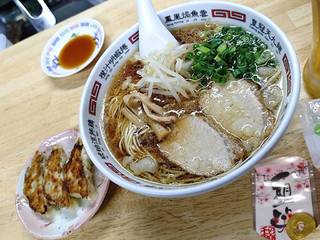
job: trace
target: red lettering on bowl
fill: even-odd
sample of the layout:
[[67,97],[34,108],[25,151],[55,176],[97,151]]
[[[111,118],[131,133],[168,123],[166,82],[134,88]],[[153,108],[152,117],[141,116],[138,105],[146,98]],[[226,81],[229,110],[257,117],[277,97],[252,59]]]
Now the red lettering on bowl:
[[285,53],[282,58],[282,62],[283,62],[286,73],[287,79],[287,96],[290,95],[291,91],[291,71],[289,61],[286,53]]
[[211,10],[212,14],[212,17],[227,18],[228,18],[244,22],[246,22],[246,14],[240,12],[227,10],[225,9],[213,9]]
[[136,32],[132,35],[129,37],[129,42],[130,40],[131,44],[133,44],[139,40],[139,32],[138,31]]
[[96,114],[96,106],[97,100],[101,86],[101,83],[97,81],[96,80],[91,91],[91,94],[89,102],[89,112],[90,114],[95,116]]

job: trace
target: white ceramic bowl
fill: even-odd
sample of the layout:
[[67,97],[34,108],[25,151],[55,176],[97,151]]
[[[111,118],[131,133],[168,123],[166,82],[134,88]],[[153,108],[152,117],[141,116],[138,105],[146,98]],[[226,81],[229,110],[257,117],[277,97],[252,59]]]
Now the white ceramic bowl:
[[[41,57],[41,67],[44,73],[51,77],[58,78],[66,77],[76,73],[80,71],[93,61],[98,54],[102,47],[104,42],[104,30],[102,25],[97,21],[93,19],[86,18],[84,19],[76,20],[64,26],[55,33],[49,40],[45,46],[42,52]],[[68,69],[61,67],[58,57],[63,47],[74,37],[80,35],[87,35],[91,36],[95,41],[95,48],[93,52],[89,58],[82,64],[76,67]]]
[[169,28],[179,27],[197,23],[204,23],[209,20],[219,23],[240,26],[250,31],[264,41],[274,52],[280,64],[283,76],[284,101],[278,121],[272,134],[259,150],[239,167],[219,178],[198,184],[179,186],[164,185],[148,182],[134,176],[123,168],[114,158],[103,138],[102,115],[104,99],[113,77],[120,67],[138,48],[138,25],[136,24],[120,36],[104,53],[93,69],[86,83],[81,101],[80,114],[80,131],[82,139],[90,157],[96,165],[98,169],[112,181],[122,187],[134,192],[148,196],[163,197],[182,197],[195,195],[214,190],[235,180],[248,171],[260,160],[266,155],[279,140],[286,130],[294,113],[300,90],[300,71],[298,61],[293,48],[286,36],[270,19],[248,7],[232,3],[211,1],[213,2],[200,2],[188,3],[174,6],[159,12],[160,17],[164,24]]

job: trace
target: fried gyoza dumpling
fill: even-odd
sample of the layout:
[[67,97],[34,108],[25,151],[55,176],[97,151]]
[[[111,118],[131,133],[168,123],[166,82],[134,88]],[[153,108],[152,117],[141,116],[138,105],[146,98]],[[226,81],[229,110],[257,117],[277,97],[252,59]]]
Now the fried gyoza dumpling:
[[44,194],[44,190],[43,186],[44,180],[44,172],[45,156],[41,153],[37,150],[32,160],[31,166],[27,169],[24,181],[24,187],[23,191],[29,202],[29,206],[35,211],[39,213],[44,214],[47,210],[47,201]]
[[64,165],[67,159],[67,157],[63,149],[59,147],[55,147],[52,151],[47,161],[44,173],[44,189],[45,195],[49,203],[55,206],[60,207],[68,207],[70,204],[70,197],[65,186],[64,181]]
[[85,150],[80,140],[78,140],[73,149],[70,156],[69,160],[66,165],[64,170],[65,172],[65,181],[66,187],[71,196],[78,198],[83,198],[88,197],[92,189],[92,172],[93,170],[92,165],[89,159],[84,152]]

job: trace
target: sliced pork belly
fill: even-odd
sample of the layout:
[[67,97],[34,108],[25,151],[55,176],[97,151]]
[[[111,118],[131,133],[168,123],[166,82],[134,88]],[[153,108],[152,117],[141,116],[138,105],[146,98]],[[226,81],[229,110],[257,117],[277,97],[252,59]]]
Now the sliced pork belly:
[[200,102],[201,107],[206,114],[211,116],[227,130],[234,135],[241,139],[249,151],[253,150],[260,145],[263,140],[270,134],[274,123],[274,117],[260,101],[260,98],[257,87],[252,83],[246,80],[236,80],[228,82],[224,85],[216,84],[201,97]]
[[168,159],[170,161],[178,165],[188,172],[193,174],[207,176],[212,176],[228,170],[234,166],[235,162],[242,159],[244,155],[244,151],[241,146],[241,142],[230,135],[213,126],[198,116],[189,116],[176,122],[173,128],[173,132],[161,143],[159,145],[161,151]]

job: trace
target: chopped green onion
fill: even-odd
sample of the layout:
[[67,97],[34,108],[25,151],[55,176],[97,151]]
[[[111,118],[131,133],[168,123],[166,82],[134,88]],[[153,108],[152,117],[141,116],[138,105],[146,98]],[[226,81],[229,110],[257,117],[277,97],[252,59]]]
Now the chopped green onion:
[[217,52],[220,54],[226,50],[227,46],[228,45],[224,42],[220,45],[219,46],[217,49]]
[[320,123],[317,123],[314,128],[315,135],[316,134],[320,136]]
[[220,55],[215,55],[217,56],[213,59],[217,62],[222,62],[223,60],[218,56]]
[[219,46],[222,42],[222,40],[220,39],[215,38],[213,39],[209,42],[211,50],[212,49],[214,49]]
[[191,52],[187,52],[185,58],[187,60],[192,60],[193,58],[193,53]]
[[272,58],[272,53],[268,50],[264,50],[266,51],[263,51],[258,59],[255,60],[256,64],[261,65],[265,63]]
[[257,67],[262,65],[267,66],[274,67],[276,63],[275,57],[263,42],[257,37],[240,27],[235,27],[225,26],[218,32],[206,34],[207,39],[203,42],[195,44],[194,43],[193,50],[186,54],[185,59],[193,61],[190,70],[190,74],[195,81],[197,78],[201,85],[205,86],[211,81],[222,83],[226,82],[229,79],[238,79],[243,78],[253,80],[257,82],[260,80],[256,73],[257,73]]
[[197,47],[197,51],[198,50],[205,54],[210,52],[211,50],[208,48],[204,46],[201,45]]

